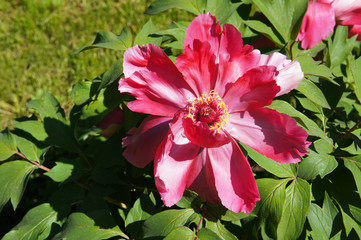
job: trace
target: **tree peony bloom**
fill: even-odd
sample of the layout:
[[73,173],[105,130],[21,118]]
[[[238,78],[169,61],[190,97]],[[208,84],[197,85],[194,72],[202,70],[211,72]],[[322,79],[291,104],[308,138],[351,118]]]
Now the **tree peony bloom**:
[[304,49],[308,49],[315,46],[333,32],[337,20],[340,25],[349,25],[349,35],[351,36],[359,34],[357,39],[361,40],[361,0],[320,0],[316,1],[310,0],[307,11],[306,12],[298,35],[296,41],[302,41],[301,46]]
[[250,166],[235,139],[244,143],[277,162],[288,163],[300,162],[300,157],[308,153],[307,149],[311,142],[306,142],[307,132],[297,125],[295,119],[271,109],[263,108],[271,103],[275,96],[288,92],[296,87],[303,77],[299,63],[288,61],[284,55],[277,53],[267,56],[247,45],[243,46],[241,34],[235,27],[229,24],[224,24],[222,29],[213,16],[208,13],[199,16],[190,24],[185,33],[184,52],[176,58],[176,66],[159,47],[151,44],[129,48],[124,55],[124,78],[119,81],[119,91],[132,94],[136,99],[127,104],[132,111],[150,114],[137,129],[133,129],[129,132],[130,136],[123,139],[124,155],[129,162],[138,167],[144,167],[154,158],[154,172],[156,186],[166,206],[172,206],[180,200],[186,187],[197,192],[203,200],[216,204],[220,203],[234,212],[251,212],[259,199],[259,193]]

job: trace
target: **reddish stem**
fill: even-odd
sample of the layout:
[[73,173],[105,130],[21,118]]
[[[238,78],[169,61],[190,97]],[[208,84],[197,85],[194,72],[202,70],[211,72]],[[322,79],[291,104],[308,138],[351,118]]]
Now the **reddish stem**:
[[194,240],[197,240],[197,235],[199,231],[200,227],[201,224],[204,218],[204,217],[206,210],[206,206],[203,208],[202,215],[197,226],[196,232],[195,235]]
[[46,167],[35,161],[30,160],[26,158],[26,156],[19,152],[17,152],[17,155],[21,156],[21,157],[35,165],[40,168],[48,172],[50,171],[50,169]]
[[357,128],[357,126],[361,124],[361,119],[360,121],[356,123],[353,127],[342,136],[336,141],[338,142],[344,139],[345,138],[352,132]]

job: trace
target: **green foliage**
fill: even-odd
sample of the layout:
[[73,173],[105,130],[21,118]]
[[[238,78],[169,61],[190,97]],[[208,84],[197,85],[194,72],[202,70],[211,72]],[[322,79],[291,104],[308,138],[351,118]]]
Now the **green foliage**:
[[[0,28],[8,31],[0,37],[1,44],[13,50],[25,42],[17,36],[24,31],[27,37],[35,35],[42,45],[47,38],[60,43],[44,51],[44,61],[35,56],[27,58],[29,69],[22,71],[37,80],[37,75],[28,72],[35,68],[42,76],[47,76],[50,68],[66,72],[39,79],[27,92],[25,100],[0,99],[0,107],[14,104],[15,108],[26,106],[27,110],[13,112],[31,113],[30,117],[17,118],[12,125],[0,133],[0,234],[5,239],[201,239],[356,239],[361,237],[361,77],[360,41],[348,37],[347,26],[338,26],[333,34],[312,49],[303,50],[295,40],[307,7],[307,0],[252,0],[235,1],[221,0],[195,0],[179,1],[167,0],[101,3],[73,3],[69,5],[60,1],[23,1],[19,3],[0,3],[1,11],[19,18],[16,27],[5,26],[0,20]],[[267,107],[290,116],[309,133],[308,141],[312,142],[307,153],[299,163],[287,164],[277,163],[245,145],[240,145],[252,167],[260,195],[257,205],[251,213],[234,213],[223,206],[204,202],[194,191],[186,190],[181,200],[172,207],[165,207],[154,184],[153,163],[140,170],[127,162],[123,156],[122,141],[133,128],[138,126],[145,115],[131,112],[126,104],[134,98],[118,92],[118,80],[124,76],[122,55],[126,49],[137,44],[143,45],[151,43],[161,47],[173,61],[182,51],[185,31],[192,16],[206,12],[215,15],[221,24],[230,23],[240,30],[245,43],[251,44],[261,36],[265,36],[277,45],[261,49],[262,53],[281,52],[290,59],[299,61],[305,76],[296,90],[277,98]],[[101,126],[102,120],[115,110],[121,110],[125,118],[105,129]],[[90,24],[70,27],[68,21],[61,20],[61,14],[75,16],[74,8],[81,12],[81,21],[75,17],[74,23],[84,22]],[[54,65],[46,65],[47,71],[40,67],[54,58],[50,51],[62,58],[72,56],[66,63],[54,60]],[[7,51],[4,70],[11,65],[24,64],[20,58],[17,64]],[[84,33],[81,28],[97,32],[94,42],[84,45],[85,39],[93,39],[88,33]],[[80,40],[65,44],[68,36],[81,36]],[[64,25],[64,33],[58,34],[53,25]],[[65,82],[49,87],[43,83],[53,84],[53,77]],[[152,15],[167,11],[151,18],[142,16],[143,11]],[[12,30],[17,41],[6,38]],[[70,98],[65,95],[72,83]],[[9,6],[15,7],[16,12],[10,12]],[[6,90],[4,95],[11,95],[12,90]],[[79,55],[70,55],[76,48]],[[64,64],[72,69],[65,71]],[[7,78],[19,79],[10,74]],[[119,14],[126,19],[119,20]]]

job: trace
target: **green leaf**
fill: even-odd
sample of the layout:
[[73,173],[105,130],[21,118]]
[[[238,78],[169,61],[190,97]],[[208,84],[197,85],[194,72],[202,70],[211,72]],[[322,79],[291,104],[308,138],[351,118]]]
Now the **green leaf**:
[[341,206],[340,207],[339,205],[342,216],[343,221],[345,228],[347,237],[349,235],[352,229],[354,229],[360,239],[361,237],[361,225],[357,223],[354,219],[345,212],[344,211]]
[[193,209],[199,208],[200,210],[202,202],[202,201],[198,194],[190,190],[186,189],[183,194],[183,196],[181,200],[176,203],[177,206],[181,208],[195,208]]
[[284,101],[278,100],[274,100],[270,106],[269,107],[283,113],[287,114],[292,117],[302,126],[303,126],[308,133],[310,135],[319,137],[324,140],[331,146],[333,146],[333,140],[328,137],[326,133],[321,130],[316,123],[300,112],[295,109],[288,103]]
[[58,182],[62,182],[64,181],[72,175],[72,172],[74,168],[74,165],[70,163],[62,162],[56,162],[56,166],[53,167],[50,171],[45,173],[45,175],[49,176],[53,181]]
[[195,235],[196,236],[194,232],[189,229],[188,227],[182,226],[174,229],[163,239],[166,240],[194,240]]
[[57,119],[63,122],[66,122],[65,113],[64,111],[57,100],[54,96],[47,92],[43,92],[43,94],[38,98],[30,101],[26,103],[27,108],[37,110],[39,113],[42,120],[43,120],[48,117],[52,118]]
[[135,38],[134,43],[134,45],[144,45],[148,43],[154,44],[158,46],[160,46],[162,39],[161,37],[153,37],[149,36],[157,31],[157,29],[156,27],[151,20],[150,18],[148,21],[148,22],[143,25],[142,29],[137,35]]
[[361,101],[361,57],[358,58],[358,59],[351,61],[349,65],[351,74],[350,74],[354,80],[355,84],[355,93],[360,103]]
[[4,240],[25,239],[34,240],[40,240],[47,239],[50,233],[53,223],[57,221],[57,212],[52,208],[50,204],[44,203],[28,211],[19,224],[18,224],[9,232],[1,239]]
[[324,108],[330,109],[330,107],[325,97],[321,90],[312,82],[304,78],[300,83],[297,88],[298,92],[299,91],[307,97],[308,99],[321,106]]
[[67,220],[66,224],[62,231],[53,238],[56,239],[71,240],[76,239],[99,240],[107,239],[112,237],[119,236],[123,237],[128,238],[125,234],[121,232],[108,229],[102,229],[94,225],[94,220],[93,220],[83,213],[76,212],[71,214]]
[[268,19],[276,29],[287,43],[290,40],[295,40],[297,36],[302,23],[302,20],[308,6],[308,0],[291,0],[293,1],[285,0],[253,0],[253,2],[261,11]]
[[[277,227],[281,218],[282,211],[284,207],[284,204],[286,196],[285,188],[288,181],[288,179],[283,180],[279,180],[263,178],[264,179],[256,179],[260,194],[260,200],[257,205],[254,211],[257,215],[260,223],[260,227],[265,231],[261,231],[270,235],[274,238],[276,238]],[[267,238],[264,235],[263,238]]]
[[332,230],[333,222],[338,212],[338,211],[335,205],[333,204],[328,195],[326,191],[322,209],[316,204],[311,203],[310,209],[307,216],[309,222],[312,229],[312,235],[314,239],[330,239],[331,234]]
[[197,15],[202,14],[206,6],[206,0],[185,0],[181,1],[177,0],[155,0],[149,7],[146,11],[145,13],[147,14],[154,15],[172,8],[176,8],[185,10]]
[[349,205],[349,208],[352,215],[360,224],[361,222],[361,208],[355,207],[357,206]]
[[297,239],[300,235],[303,229],[307,214],[309,210],[311,201],[311,188],[308,182],[300,178],[296,178],[286,189],[286,198],[283,209],[282,216],[279,223],[277,230],[277,235],[278,239]]
[[90,99],[91,97],[90,91],[91,89],[92,82],[88,81],[83,81],[77,83],[73,86],[71,94],[72,100],[76,105],[80,105],[84,103]]
[[150,237],[165,236],[169,234],[172,230],[180,226],[185,225],[193,220],[192,217],[194,213],[195,213],[193,209],[178,209],[176,210],[166,210],[162,212],[156,214],[149,218],[144,222],[143,229],[144,237]]
[[222,24],[226,22],[233,14],[238,17],[238,20],[240,23],[241,19],[236,12],[237,8],[243,3],[232,3],[231,1],[227,0],[214,0],[210,1],[208,0],[207,3],[206,7],[204,12],[209,12],[219,20],[219,23]]
[[257,20],[250,20],[246,21],[246,20],[242,22],[254,30],[260,33],[261,33],[274,42],[277,46],[281,47],[285,45],[285,43],[283,39],[279,34],[274,28],[269,26],[262,22]]
[[102,75],[102,79],[100,84],[98,88],[98,92],[99,91],[112,83],[117,80],[119,80],[119,79],[123,72],[123,63],[122,59],[119,59]]
[[14,125],[15,128],[22,130],[31,134],[36,140],[41,141],[45,141],[45,140],[48,136],[48,135],[45,130],[44,125],[42,122],[34,120],[29,120],[27,121],[19,122],[15,122]]
[[323,178],[328,174],[332,172],[338,165],[337,160],[331,155],[323,153],[320,154],[309,149],[308,151],[310,152],[308,156],[304,159],[302,161],[299,165],[298,174],[298,176],[306,180],[310,180],[317,176],[318,174],[322,178]]
[[245,213],[241,212],[237,213],[230,210],[220,204],[207,204],[207,210],[205,213],[205,217],[213,221],[221,220],[224,221],[235,221],[246,218],[252,216],[256,216],[252,213]]
[[302,72],[303,71],[305,75],[310,75],[320,77],[327,80],[332,83],[338,86],[339,86],[339,84],[333,80],[333,77],[331,69],[330,69],[326,66],[324,64],[320,64],[321,61],[316,61],[310,56],[301,56],[294,59],[301,63]]
[[7,129],[6,130],[0,133],[0,161],[5,160],[12,156],[14,154],[18,152],[17,150],[16,141],[12,133]]
[[40,157],[45,153],[46,149],[47,148],[43,148],[39,147],[31,141],[25,138],[15,135],[17,145],[21,153],[24,154],[27,159],[33,161],[41,163]]
[[296,175],[294,170],[291,164],[285,164],[276,162],[273,160],[261,154],[249,147],[241,143],[242,147],[246,150],[249,156],[260,166],[269,172],[277,176],[282,178],[293,177]]
[[83,51],[88,50],[94,48],[104,48],[116,50],[125,50],[130,47],[132,46],[132,38],[131,34],[129,30],[125,28],[123,28],[121,34],[117,35],[111,32],[106,32],[102,31],[97,33],[96,37],[93,43],[82,47],[73,53],[77,54]]
[[8,201],[10,198],[13,207],[15,210],[19,203],[30,175],[36,168],[36,166],[26,161],[9,161],[11,162],[6,162],[0,165],[0,212],[2,208]]
[[357,36],[355,36],[350,39],[348,39],[348,26],[338,25],[335,32],[333,40],[329,39],[328,43],[329,45],[329,53],[330,59],[328,59],[328,63],[329,63],[331,69],[337,66],[338,66],[346,60],[347,56],[351,54],[352,50],[352,49],[358,45],[357,40]]
[[345,167],[349,169],[352,173],[360,196],[361,198],[361,155],[357,155],[359,156],[351,157],[343,157]]
[[155,208],[155,200],[153,194],[154,193],[150,193],[148,197],[148,194],[144,194],[136,200],[133,206],[130,210],[125,221],[125,225],[126,227],[131,223],[138,221],[140,221],[145,220],[151,216]]
[[211,230],[215,233],[216,233],[219,238],[223,240],[237,240],[238,238],[226,229],[224,225],[219,221],[215,222],[211,221],[207,221],[206,223],[206,227]]
[[198,239],[203,240],[220,240],[223,238],[221,238],[215,233],[211,230],[206,228],[201,228],[197,234]]

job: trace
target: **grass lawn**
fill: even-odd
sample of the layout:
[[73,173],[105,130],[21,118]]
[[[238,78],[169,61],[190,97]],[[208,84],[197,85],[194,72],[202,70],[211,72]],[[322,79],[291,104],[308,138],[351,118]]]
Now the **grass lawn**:
[[76,55],[72,53],[83,45],[90,43],[94,40],[97,31],[110,31],[118,35],[124,27],[130,29],[134,36],[151,16],[153,22],[159,29],[163,29],[174,20],[176,21],[190,19],[190,15],[178,10],[171,10],[156,16],[145,15],[144,12],[152,1],[146,0],[91,1],[87,0],[66,1],[58,0],[0,0],[0,66],[2,78],[0,82],[0,122],[2,129],[11,125],[12,120],[18,117],[32,114],[25,108],[25,103],[36,95],[38,91],[45,90],[54,94],[66,110],[70,108],[70,91],[73,84],[83,79],[92,79],[103,72],[118,58],[122,57],[122,52],[94,49]]

